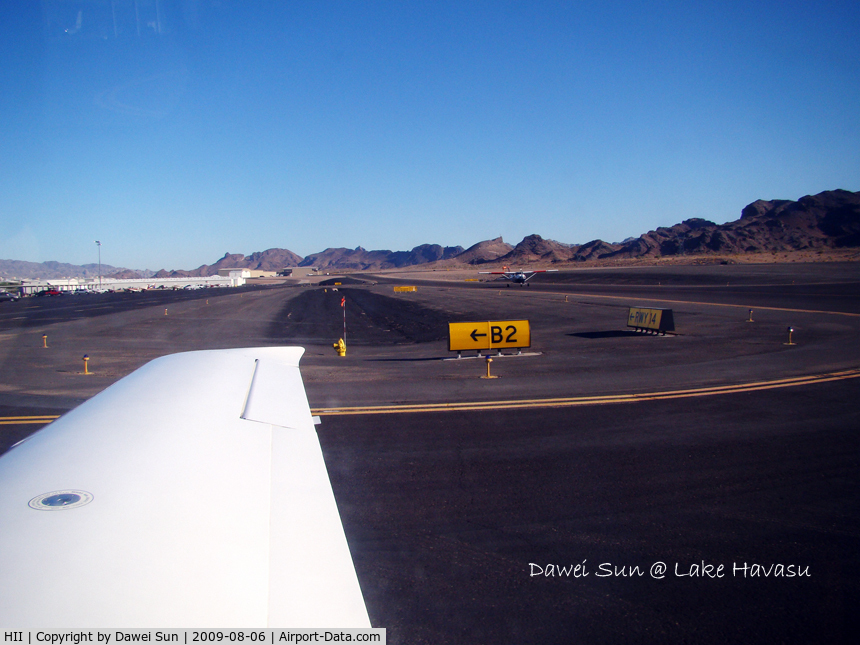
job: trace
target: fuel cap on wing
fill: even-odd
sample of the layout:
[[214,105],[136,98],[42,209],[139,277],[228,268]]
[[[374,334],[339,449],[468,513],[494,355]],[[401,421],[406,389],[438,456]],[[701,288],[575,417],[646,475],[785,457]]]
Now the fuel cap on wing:
[[37,496],[29,501],[29,506],[36,510],[52,511],[61,510],[67,510],[80,507],[90,503],[93,499],[93,495],[89,492],[78,490],[62,490],[45,493]]

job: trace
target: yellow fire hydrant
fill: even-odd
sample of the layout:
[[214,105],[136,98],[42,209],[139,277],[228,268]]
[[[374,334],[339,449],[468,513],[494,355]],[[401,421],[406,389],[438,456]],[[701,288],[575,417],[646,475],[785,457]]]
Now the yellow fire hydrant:
[[333,344],[333,347],[339,356],[343,357],[346,353],[346,346],[344,341],[342,338],[338,340],[338,342]]

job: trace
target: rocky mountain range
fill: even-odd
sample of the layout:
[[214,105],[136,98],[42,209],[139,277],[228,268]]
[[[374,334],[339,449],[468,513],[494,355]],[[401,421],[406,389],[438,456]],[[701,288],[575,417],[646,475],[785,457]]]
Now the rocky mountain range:
[[442,247],[436,244],[426,244],[415,247],[410,251],[367,251],[361,247],[351,250],[343,248],[330,248],[320,253],[312,254],[304,258],[298,266],[310,266],[325,269],[333,268],[347,270],[378,270],[423,264],[455,258],[465,251],[462,247]]
[[248,256],[227,253],[220,259],[212,265],[203,265],[193,270],[174,270],[169,272],[165,270],[158,271],[154,276],[159,278],[168,277],[204,277],[217,274],[220,269],[235,268],[243,268],[264,271],[279,271],[285,267],[296,267],[303,261],[302,257],[286,249],[273,248],[262,252],[256,252]]
[[[791,251],[815,251],[860,247],[860,192],[834,190],[792,200],[755,201],[742,209],[740,219],[723,224],[697,218],[685,220],[670,227],[662,227],[619,243],[594,240],[585,244],[568,244],[545,239],[538,235],[529,235],[513,247],[500,237],[480,242],[468,248],[424,244],[407,251],[400,251],[330,248],[303,258],[289,250],[276,248],[248,255],[228,253],[212,265],[204,265],[192,270],[158,271],[157,277],[212,275],[222,268],[246,268],[254,270],[277,271],[285,267],[312,266],[322,270],[350,270],[371,271],[435,263],[445,267],[494,263],[521,265],[534,263],[557,264],[643,258],[648,259],[681,256],[708,257]],[[7,277],[42,278],[77,276],[90,277],[96,276],[97,264],[78,266],[54,262],[36,263],[0,260],[0,275]],[[141,272],[102,265],[102,275],[150,277]]]
[[720,225],[700,218],[689,219],[670,227],[662,227],[621,243],[608,243],[598,239],[581,245],[571,245],[543,239],[537,235],[528,236],[508,253],[494,260],[511,264],[584,262],[582,261],[687,256],[735,256],[747,254],[860,247],[860,193],[837,190],[804,197],[797,201],[781,200],[753,202],[742,210],[740,219]]
[[[99,274],[99,265],[95,263],[82,265],[76,265],[54,261],[50,261],[39,263],[14,260],[0,260],[0,277],[8,278],[47,279],[69,277],[96,278]],[[135,277],[149,277],[142,272],[134,271],[105,264],[101,264],[101,276],[122,275],[126,273],[133,273]]]
[[726,254],[741,255],[747,253],[834,249],[860,246],[860,193],[836,190],[803,197],[799,201],[779,200],[769,201],[757,200],[743,209],[739,220],[720,225],[701,219],[686,220],[669,228],[659,228],[621,245],[610,245],[598,257],[626,257],[630,258],[668,256],[684,254]]

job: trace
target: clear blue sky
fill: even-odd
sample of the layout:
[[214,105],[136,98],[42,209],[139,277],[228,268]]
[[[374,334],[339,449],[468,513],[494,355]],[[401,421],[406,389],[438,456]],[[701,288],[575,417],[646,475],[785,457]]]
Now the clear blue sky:
[[421,243],[467,246],[500,235],[513,244],[532,232],[562,242],[617,241],[692,217],[730,222],[754,199],[792,199],[830,189],[860,190],[860,2],[780,1],[659,2],[419,1],[378,2],[163,0],[139,0],[137,21],[132,0],[107,1],[17,0],[18,10],[4,11],[0,37],[0,259],[88,263],[97,261],[96,238],[102,241],[102,262],[135,269],[194,268],[224,255],[282,247],[304,256],[331,247],[407,250]]

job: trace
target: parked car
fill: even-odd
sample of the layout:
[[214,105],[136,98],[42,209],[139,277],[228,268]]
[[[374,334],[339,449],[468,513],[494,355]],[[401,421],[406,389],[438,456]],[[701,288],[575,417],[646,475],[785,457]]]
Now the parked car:
[[35,295],[39,297],[50,296],[58,296],[62,295],[62,292],[56,289],[50,288],[51,289],[46,289],[36,293]]
[[14,302],[18,300],[18,295],[3,291],[0,291],[0,302]]

